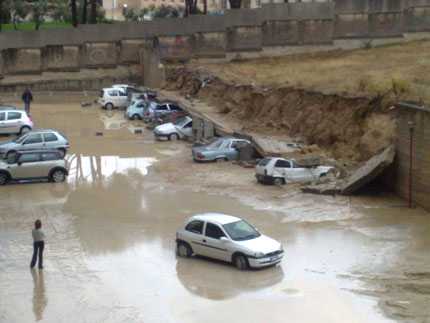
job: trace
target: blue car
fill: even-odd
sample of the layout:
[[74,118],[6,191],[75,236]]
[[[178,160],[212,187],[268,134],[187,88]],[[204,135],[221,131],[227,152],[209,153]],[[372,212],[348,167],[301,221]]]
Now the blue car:
[[206,145],[192,147],[192,153],[194,161],[219,161],[238,160],[239,154],[238,147],[245,145],[250,145],[251,143],[247,140],[235,138],[219,138]]

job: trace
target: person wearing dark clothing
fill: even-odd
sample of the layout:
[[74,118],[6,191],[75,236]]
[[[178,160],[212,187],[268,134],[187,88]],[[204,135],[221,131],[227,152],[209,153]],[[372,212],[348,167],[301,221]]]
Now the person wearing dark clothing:
[[43,269],[43,262],[44,240],[45,236],[41,228],[42,224],[40,220],[39,219],[35,221],[35,227],[32,231],[33,241],[33,254],[30,266],[32,269],[36,265],[37,259],[38,261],[38,265],[39,269]]
[[25,110],[27,113],[28,115],[30,112],[30,103],[32,102],[33,98],[32,93],[29,88],[26,88],[22,95],[22,99],[25,105]]

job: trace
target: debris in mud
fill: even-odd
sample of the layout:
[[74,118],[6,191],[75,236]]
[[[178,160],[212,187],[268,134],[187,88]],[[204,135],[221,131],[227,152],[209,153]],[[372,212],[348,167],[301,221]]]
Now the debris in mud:
[[93,104],[93,102],[81,102],[81,107],[91,107]]
[[96,132],[95,135],[98,136],[103,136],[103,132]]
[[365,185],[372,181],[378,176],[389,166],[393,163],[395,154],[395,149],[393,145],[391,145],[382,152],[369,160],[344,179],[338,180],[328,183],[305,186],[302,190],[303,192],[308,193],[325,194],[330,195],[337,194],[348,195],[352,194]]

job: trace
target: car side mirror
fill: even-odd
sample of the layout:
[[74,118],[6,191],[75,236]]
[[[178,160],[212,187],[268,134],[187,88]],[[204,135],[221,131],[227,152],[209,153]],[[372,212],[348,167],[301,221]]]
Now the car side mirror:
[[225,237],[220,237],[220,241],[224,243],[228,242],[229,240]]

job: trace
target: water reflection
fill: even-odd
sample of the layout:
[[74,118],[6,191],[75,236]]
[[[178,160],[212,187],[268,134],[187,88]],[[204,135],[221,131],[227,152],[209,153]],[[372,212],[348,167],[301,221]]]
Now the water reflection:
[[33,291],[33,310],[36,322],[43,319],[43,314],[48,302],[45,292],[44,274],[43,270],[39,270],[31,269],[31,272],[34,286]]
[[204,258],[193,258],[189,259],[179,258],[177,260],[176,269],[179,280],[188,291],[201,297],[215,300],[219,300],[232,298],[244,292],[255,291],[270,287],[282,281],[284,276],[284,272],[280,266],[271,267],[259,270],[241,271],[226,263]]
[[156,158],[142,157],[125,158],[117,156],[87,156],[79,154],[75,154],[71,155],[67,155],[67,159],[69,164],[69,183],[90,182],[100,182],[103,180],[108,178],[114,174],[125,174],[130,172],[130,170],[135,170],[137,175],[138,174],[142,176],[147,175],[149,166],[156,162]]

